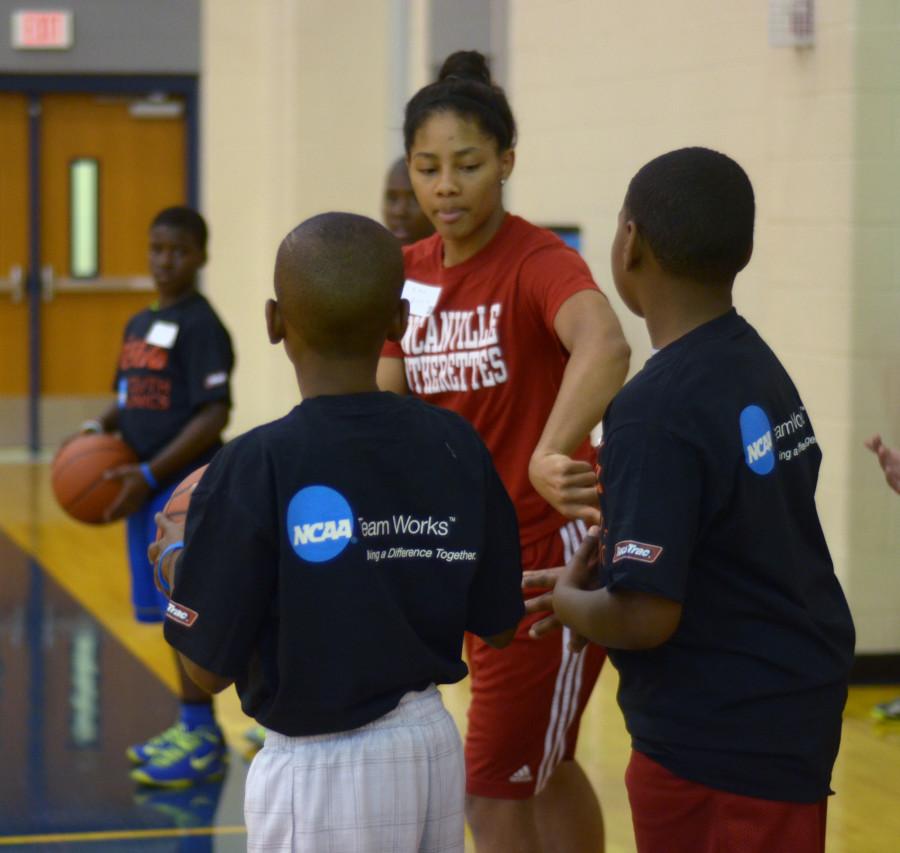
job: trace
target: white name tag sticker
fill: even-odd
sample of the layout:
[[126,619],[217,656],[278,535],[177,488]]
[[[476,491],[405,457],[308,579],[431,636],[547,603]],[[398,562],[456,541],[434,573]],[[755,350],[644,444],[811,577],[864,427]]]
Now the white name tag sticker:
[[151,327],[145,338],[145,342],[151,345],[166,349],[170,349],[174,344],[177,338],[179,328],[178,324],[165,321],[155,321]]
[[403,288],[402,297],[408,300],[410,304],[410,314],[420,316],[430,316],[434,311],[442,290],[441,286],[430,285],[407,279]]

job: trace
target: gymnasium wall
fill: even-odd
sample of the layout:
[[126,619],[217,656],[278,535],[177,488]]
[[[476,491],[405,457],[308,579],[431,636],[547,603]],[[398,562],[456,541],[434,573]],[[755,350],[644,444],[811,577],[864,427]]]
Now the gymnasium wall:
[[[768,4],[687,0],[674,4],[635,4],[574,0],[563,7],[551,0],[530,0],[510,5],[509,88],[521,129],[517,169],[509,184],[511,208],[538,221],[582,223],[584,252],[601,285],[610,292],[608,252],[617,214],[629,177],[649,158],[672,148],[698,144],[719,149],[736,158],[748,172],[756,190],[758,210],[755,256],[736,284],[737,308],[754,323],[785,363],[803,395],[825,454],[817,500],[828,542],[855,615],[860,652],[896,651],[900,646],[900,498],[887,489],[874,458],[862,446],[863,438],[880,429],[893,444],[900,444],[900,159],[900,65],[895,61],[900,43],[896,4],[817,0],[815,45],[809,48],[770,47],[768,39]],[[630,316],[611,292],[634,351],[633,370],[650,354],[642,321]]]
[[[236,410],[229,432],[235,434],[286,412],[299,399],[292,373],[282,350],[267,344],[262,307],[272,291],[272,270],[277,245],[290,229],[308,216],[328,210],[348,210],[378,218],[383,177],[390,159],[400,153],[399,118],[390,116],[402,106],[402,96],[392,102],[391,81],[406,79],[406,31],[416,23],[405,7],[385,0],[347,0],[339,16],[330,0],[266,0],[249,4],[241,0],[204,0],[202,11],[202,195],[212,234],[206,288],[235,336],[238,361],[235,385]],[[403,42],[404,50],[388,50],[394,42]]]
[[[738,309],[753,322],[783,360],[802,392],[825,455],[819,490],[820,513],[837,568],[854,610],[862,653],[900,650],[900,498],[890,492],[861,440],[875,430],[900,445],[900,158],[900,73],[896,4],[869,0],[816,0],[815,45],[807,49],[769,46],[767,2],[723,3],[718,0],[623,4],[607,0],[490,0],[491,41],[520,126],[517,167],[506,189],[509,208],[542,224],[580,224],[584,255],[619,312],[633,349],[633,370],[650,354],[644,326],[621,306],[609,277],[609,245],[628,178],[649,158],[678,146],[700,144],[726,151],[745,166],[756,188],[758,213],[755,256],[735,287]],[[377,216],[384,165],[398,152],[402,104],[455,44],[433,30],[446,0],[414,0],[344,0],[339,22],[329,2],[203,0],[203,202],[214,232],[207,287],[236,335],[239,359],[233,434],[284,412],[296,397],[287,363],[263,338],[262,303],[270,292],[272,259],[279,239],[288,228],[309,214],[336,207]]]
[[834,371],[845,378],[849,391],[845,399],[849,439],[843,521],[846,528],[851,600],[855,610],[861,649],[896,651],[900,648],[900,496],[891,493],[869,453],[860,459],[859,443],[878,430],[893,447],[900,447],[900,61],[900,8],[896,3],[860,2],[854,25],[855,51],[852,153],[853,175],[851,218],[850,279],[845,306],[838,310],[848,331],[847,340],[834,355]]

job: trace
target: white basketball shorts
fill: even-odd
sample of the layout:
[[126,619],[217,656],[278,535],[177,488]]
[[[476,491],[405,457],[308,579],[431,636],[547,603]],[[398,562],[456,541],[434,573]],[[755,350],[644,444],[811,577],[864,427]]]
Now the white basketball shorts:
[[375,721],[357,729],[327,735],[288,737],[268,731],[263,749],[254,757],[246,782],[245,809],[249,851],[296,853],[461,853],[464,849],[464,758],[459,733],[433,685],[422,692],[406,694],[394,710]]

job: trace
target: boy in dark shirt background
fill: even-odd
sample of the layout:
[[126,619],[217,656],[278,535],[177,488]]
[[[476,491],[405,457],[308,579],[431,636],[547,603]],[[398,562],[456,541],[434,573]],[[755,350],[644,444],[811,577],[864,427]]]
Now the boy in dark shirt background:
[[656,353],[615,398],[606,413],[599,456],[602,518],[565,569],[532,573],[525,586],[556,585],[554,591],[529,602],[529,610],[553,609],[554,615],[532,629],[537,635],[562,622],[586,640],[605,645],[621,677],[618,697],[634,747],[626,778],[639,852],[686,853],[712,850],[823,852],[831,770],[837,754],[854,644],[853,622],[832,565],[813,498],[822,456],[805,407],[784,368],[754,330],[732,307],[732,282],[751,256],[755,205],[750,179],[732,159],[708,149],[692,148],[667,153],[644,166],[630,182],[612,248],[612,272],[625,305],[645,320]]
[[[115,381],[116,401],[98,419],[82,424],[82,432],[119,432],[139,457],[140,464],[119,467],[108,474],[123,483],[118,499],[109,509],[107,521],[127,517],[127,538],[135,616],[141,622],[162,622],[168,600],[155,589],[147,549],[156,536],[154,517],[166,503],[175,487],[188,472],[208,462],[219,448],[231,405],[229,378],[235,361],[229,335],[207,300],[197,291],[197,274],[206,262],[207,226],[198,212],[185,207],[170,207],[157,214],[149,229],[149,267],[159,296],[155,304],[133,317],[126,326]],[[210,697],[188,678],[176,654],[181,701],[178,722],[163,733],[128,749],[128,756],[136,766],[131,777],[145,784],[177,787],[221,776],[227,754],[223,736],[215,721]]]
[[265,745],[252,762],[244,798],[249,850],[463,851],[464,768],[461,741],[434,685],[459,681],[468,672],[461,658],[463,631],[471,631],[498,648],[510,643],[522,614],[520,554],[515,510],[477,433],[462,417],[411,398],[378,391],[375,372],[385,338],[401,339],[409,305],[400,297],[404,281],[401,247],[388,231],[365,217],[331,212],[301,223],[280,245],[275,270],[276,296],[266,309],[270,341],[283,344],[295,370],[303,401],[284,417],[233,440],[216,455],[192,496],[186,531],[159,515],[165,535],[150,551],[172,595],[165,632],[195,681],[214,693],[235,682],[245,712],[266,727]]

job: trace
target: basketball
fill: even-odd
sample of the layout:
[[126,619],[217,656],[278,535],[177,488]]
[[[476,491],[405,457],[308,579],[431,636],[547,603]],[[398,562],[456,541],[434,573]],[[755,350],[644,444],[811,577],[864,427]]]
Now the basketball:
[[[184,524],[192,494],[208,466],[204,465],[192,472],[180,482],[170,497],[162,511],[165,516],[176,523]],[[157,541],[161,537],[162,531],[157,527]]]
[[121,489],[120,481],[102,479],[105,472],[120,465],[135,464],[139,461],[133,450],[119,437],[109,434],[83,434],[71,439],[58,451],[51,464],[51,483],[53,492],[61,508],[74,519],[89,524],[104,524],[104,513],[117,498]]

